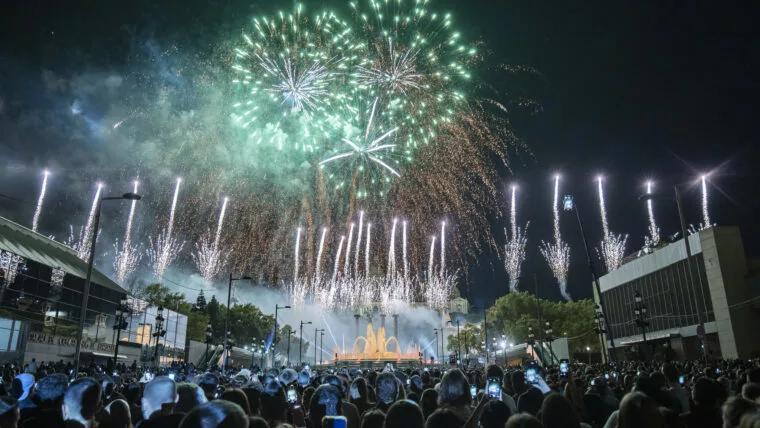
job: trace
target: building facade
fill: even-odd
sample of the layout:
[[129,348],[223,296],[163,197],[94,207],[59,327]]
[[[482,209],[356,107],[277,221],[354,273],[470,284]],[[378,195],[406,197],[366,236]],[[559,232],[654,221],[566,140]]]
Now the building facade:
[[[34,357],[37,361],[73,361],[76,343],[76,333],[79,326],[87,266],[75,251],[61,243],[0,217],[0,362],[27,363]],[[94,268],[85,319],[80,358],[86,363],[90,361],[104,363],[114,358],[116,338],[115,324],[117,307],[126,290]],[[120,335],[118,362],[129,364],[133,361],[151,361],[155,354],[156,339],[151,335],[156,325],[157,308],[148,306],[146,302],[128,297],[131,314],[127,318],[128,326]],[[165,309],[162,329],[167,332],[158,340],[160,361],[167,362],[184,357],[187,317]]]
[[[650,253],[634,259],[600,278],[600,289],[604,300],[610,333],[614,340],[617,358],[628,358],[633,350],[648,357],[667,354],[685,358],[696,358],[706,354],[714,357],[731,358],[746,358],[757,354],[760,349],[760,335],[754,326],[759,325],[760,315],[755,299],[760,293],[748,280],[749,272],[739,229],[735,227],[710,227],[689,236],[692,258],[692,271],[689,273],[684,239],[661,247]],[[637,322],[635,297],[638,293],[641,297],[641,303],[647,307],[646,315]],[[612,344],[607,336],[606,344],[610,350]],[[596,302],[600,297],[595,293]],[[644,335],[647,340],[644,347]]]

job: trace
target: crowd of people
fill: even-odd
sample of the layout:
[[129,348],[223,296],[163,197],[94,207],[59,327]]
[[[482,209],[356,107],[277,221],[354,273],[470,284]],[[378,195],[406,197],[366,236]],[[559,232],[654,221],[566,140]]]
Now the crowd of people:
[[187,366],[173,366],[156,373],[133,366],[119,366],[115,372],[105,373],[97,366],[90,366],[74,377],[66,365],[38,364],[34,361],[22,369],[5,365],[0,393],[0,428],[34,427],[173,428],[249,427],[254,428],[326,427],[331,428],[483,428],[541,427],[552,428],[625,428],[642,427],[683,428],[722,427],[760,428],[760,361],[751,360],[703,362],[622,362],[592,365],[568,363],[543,368],[530,361],[526,366],[505,368],[495,365],[467,370],[439,367],[396,369],[390,363],[381,370],[339,368],[243,370],[227,376],[209,372],[197,373]]

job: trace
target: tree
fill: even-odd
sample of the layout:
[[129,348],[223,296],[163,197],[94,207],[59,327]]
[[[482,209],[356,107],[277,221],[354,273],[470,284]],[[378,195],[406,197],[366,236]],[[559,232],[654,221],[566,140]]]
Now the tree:
[[465,323],[465,325],[460,327],[459,338],[461,341],[461,349],[458,348],[459,342],[456,333],[450,334],[447,338],[447,349],[450,351],[456,351],[459,349],[463,357],[474,352],[481,354],[485,353],[483,343],[485,339],[483,334],[483,330],[480,326],[469,323]]
[[165,308],[177,311],[177,308],[183,303],[185,303],[185,295],[181,293],[172,293],[169,288],[157,283],[146,286],[142,293],[142,299],[148,302],[152,306],[162,306]]
[[230,308],[230,321],[229,323],[230,333],[236,344],[241,347],[252,344],[260,344],[262,338],[266,344],[272,343],[274,320],[273,316],[263,314],[260,309],[249,303],[242,305],[235,305]]
[[598,349],[598,344],[594,337],[594,302],[590,299],[585,300],[566,302],[553,302],[539,298],[540,324],[537,311],[537,302],[534,296],[526,292],[508,293],[499,299],[487,311],[489,333],[494,336],[504,334],[509,340],[515,343],[522,343],[527,340],[528,332],[528,327],[532,327],[537,338],[543,337],[546,321],[551,322],[555,337],[568,337],[571,351],[582,350],[590,343],[594,344]]

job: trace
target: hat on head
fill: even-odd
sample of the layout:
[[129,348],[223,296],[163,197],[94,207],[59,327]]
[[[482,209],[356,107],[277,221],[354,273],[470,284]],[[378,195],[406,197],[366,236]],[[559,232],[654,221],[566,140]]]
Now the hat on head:
[[17,397],[18,401],[22,401],[28,397],[30,393],[35,381],[34,376],[28,373],[23,373],[16,376],[15,379],[19,381],[22,391],[19,391],[19,396]]
[[279,377],[280,381],[283,385],[288,385],[294,382],[299,379],[298,373],[294,370],[289,368],[287,369],[286,369],[281,373]]

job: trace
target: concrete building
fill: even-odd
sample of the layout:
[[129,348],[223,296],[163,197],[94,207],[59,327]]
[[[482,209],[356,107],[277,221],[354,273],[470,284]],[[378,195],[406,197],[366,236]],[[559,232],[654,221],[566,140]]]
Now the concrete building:
[[[87,265],[71,248],[0,216],[0,362],[27,363],[34,357],[38,362],[73,361],[76,342],[76,332],[79,325]],[[115,333],[113,329],[116,307],[126,291],[100,271],[94,268],[86,313],[81,355],[82,360],[103,363],[113,358],[115,350]],[[144,361],[154,355],[149,344],[150,332],[155,324],[156,308],[151,308],[144,302],[129,297],[132,313],[129,317],[127,330],[121,332],[118,362],[130,364],[133,360]],[[165,309],[163,330],[168,331],[161,339],[161,360],[165,362],[183,358],[187,317]]]
[[[697,358],[703,354],[698,326],[701,320],[704,325],[704,342],[709,356],[726,358],[746,358],[760,354],[760,309],[759,303],[760,290],[756,281],[752,281],[738,227],[712,227],[689,236],[693,265],[692,275],[688,273],[684,239],[660,247],[651,253],[636,258],[600,278],[600,286],[606,307],[607,315],[618,358],[629,358],[632,352],[642,350],[649,358],[665,352],[674,352],[677,358]],[[645,321],[649,323],[645,328],[647,346],[643,346],[643,334],[634,314],[634,294],[639,292],[648,310]],[[606,339],[608,350],[611,343]],[[594,298],[598,301],[596,290]]]

